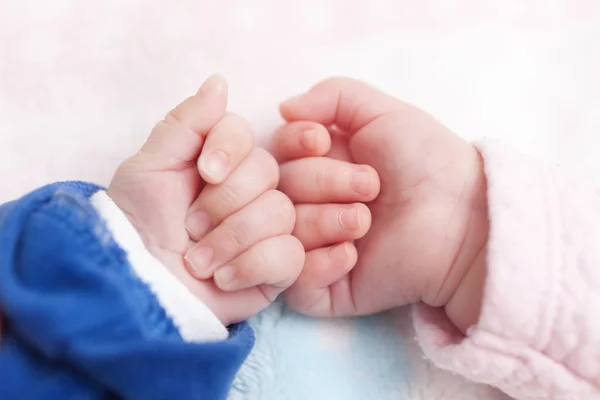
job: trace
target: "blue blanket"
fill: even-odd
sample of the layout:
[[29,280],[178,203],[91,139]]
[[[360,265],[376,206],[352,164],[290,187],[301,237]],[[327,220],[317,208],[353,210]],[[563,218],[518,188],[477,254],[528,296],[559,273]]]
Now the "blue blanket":
[[[411,381],[410,359],[398,329],[398,313],[386,313],[367,317],[343,319],[315,319],[298,315],[278,301],[249,322],[255,330],[257,340],[255,348],[235,379],[229,400],[313,400],[326,399],[331,400],[404,399]],[[401,318],[408,318],[409,312],[401,312]]]

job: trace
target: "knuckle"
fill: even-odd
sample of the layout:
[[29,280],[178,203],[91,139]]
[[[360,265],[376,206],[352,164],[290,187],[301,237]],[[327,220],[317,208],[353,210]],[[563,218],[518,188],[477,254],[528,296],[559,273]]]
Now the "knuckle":
[[333,182],[332,176],[330,172],[322,170],[319,170],[315,172],[314,180],[315,178],[315,187],[318,193],[318,194],[322,194],[327,193],[332,186]]
[[241,202],[241,196],[237,188],[226,181],[218,187],[217,202],[222,208],[230,210],[232,209],[236,209]]
[[305,250],[300,241],[295,236],[290,235],[279,236],[277,246],[278,260],[276,264],[286,266],[283,268],[279,269],[280,273],[279,282],[279,287],[287,287],[293,284],[300,274],[305,262]]
[[296,219],[295,208],[290,198],[280,191],[272,189],[267,192],[268,201],[270,208],[269,208],[275,216],[276,220],[281,224],[286,233],[291,233],[293,229]]
[[249,232],[250,231],[246,224],[246,223],[240,221],[234,224],[232,223],[224,223],[224,235],[225,237],[222,246],[225,251],[229,253],[234,253],[242,249],[246,248],[248,244]]
[[236,141],[237,145],[244,145],[241,147],[248,148],[252,148],[254,145],[254,132],[251,124],[246,119],[235,113],[227,112],[223,120],[226,127],[228,131],[230,129],[236,132]]
[[224,120],[225,120],[229,123],[236,126],[237,129],[241,128],[245,130],[252,131],[253,131],[251,124],[244,118],[238,114],[229,111],[225,113]]
[[274,251],[273,253],[271,246],[267,246],[263,248],[262,247],[261,251],[257,251],[254,257],[253,261],[254,265],[261,266],[262,269],[269,271],[274,267],[276,263],[273,257]]
[[293,261],[294,272],[295,271],[297,272],[296,277],[298,276],[304,265],[306,253],[304,247],[302,243],[299,239],[291,235],[287,235],[289,242],[290,240],[289,247],[289,251],[290,257]]
[[259,160],[261,173],[268,179],[270,188],[274,188],[278,186],[279,180],[279,166],[277,162],[273,156],[266,150],[258,147],[253,150],[258,160]]
[[185,126],[183,113],[185,113],[185,105],[193,101],[193,97],[189,97],[174,108],[169,111],[165,117],[163,121],[167,125],[175,128]]

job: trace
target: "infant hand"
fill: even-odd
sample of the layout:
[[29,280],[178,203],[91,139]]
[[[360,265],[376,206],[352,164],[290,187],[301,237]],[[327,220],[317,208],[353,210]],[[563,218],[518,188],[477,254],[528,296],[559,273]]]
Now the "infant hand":
[[[305,157],[326,154],[330,157],[347,161],[344,168],[351,168],[349,162],[373,167],[381,180],[381,191],[373,201],[367,204],[372,218],[372,226],[365,236],[355,242],[358,255],[356,266],[351,271],[345,266],[333,271],[327,261],[310,262],[311,258],[307,253],[307,264],[296,284],[286,294],[286,300],[292,308],[311,315],[355,315],[371,313],[421,300],[433,306],[445,306],[472,264],[485,247],[487,240],[487,214],[485,180],[480,156],[475,149],[421,110],[386,95],[363,83],[349,79],[337,78],[323,81],[307,92],[282,104],[281,113],[288,122],[275,137],[274,150],[280,160],[297,159],[281,166],[281,189],[297,204],[306,204],[348,200],[324,195],[325,190],[338,188],[336,179],[343,180],[350,176],[342,172],[341,161]],[[299,217],[295,232],[303,232],[309,225]],[[305,131],[318,132],[318,140],[306,135]],[[333,143],[330,150],[328,134]],[[297,128],[298,124],[302,124],[302,133]],[[315,171],[320,168],[322,172],[316,175]]]
[[376,198],[380,187],[379,176],[371,166],[354,164],[346,150],[347,137],[330,134],[326,128],[316,123],[299,121],[286,124],[276,132],[272,144],[272,152],[281,164],[280,169],[281,178],[280,189],[295,202],[296,214],[296,224],[293,234],[300,239],[306,251],[306,259],[304,271],[295,286],[286,293],[286,299],[295,308],[303,312],[319,315],[338,314],[340,309],[353,306],[341,303],[353,300],[348,295],[352,289],[349,273],[357,262],[357,252],[354,242],[367,234],[371,225],[371,212],[366,203]]
[[[127,215],[143,239],[148,250],[168,268],[188,289],[202,300],[225,325],[244,320],[267,306],[282,291],[294,282],[304,263],[304,252],[300,243],[291,234],[295,219],[292,204],[286,196],[274,189],[279,181],[276,161],[265,151],[254,147],[254,137],[248,123],[237,115],[226,112],[227,86],[222,78],[215,76],[205,82],[197,94],[185,100],[156,125],[147,141],[138,153],[123,163],[116,173],[107,193]],[[215,270],[215,280],[210,279]]]
[[[214,276],[214,283],[202,289],[209,289],[210,298],[216,300],[212,310],[235,321],[243,319],[265,307],[296,280],[304,263],[304,250],[300,241],[291,235],[296,220],[293,205],[288,197],[275,189],[278,183],[278,167],[276,161],[266,150],[255,148],[238,168],[221,184],[206,186],[188,212],[187,227],[191,239],[198,241],[186,252],[185,259],[190,275],[203,281]],[[195,283],[208,283],[208,280]]]

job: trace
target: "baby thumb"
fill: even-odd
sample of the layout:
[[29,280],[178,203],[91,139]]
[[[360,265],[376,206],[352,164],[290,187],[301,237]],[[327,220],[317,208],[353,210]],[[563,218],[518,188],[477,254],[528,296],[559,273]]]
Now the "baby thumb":
[[297,121],[301,120],[317,122],[326,126],[335,125],[342,130],[352,134],[356,133],[370,122],[385,114],[402,109],[408,105],[392,97],[361,81],[348,78],[329,78],[312,87],[308,92],[292,98],[282,103],[280,109],[282,117],[288,121]]

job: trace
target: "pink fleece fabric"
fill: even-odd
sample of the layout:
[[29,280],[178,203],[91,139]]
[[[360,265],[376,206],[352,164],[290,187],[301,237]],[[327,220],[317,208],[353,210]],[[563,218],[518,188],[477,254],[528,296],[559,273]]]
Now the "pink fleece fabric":
[[488,271],[480,320],[464,337],[448,320],[442,310],[419,305],[414,310],[415,325],[419,341],[427,356],[437,365],[474,381],[493,385],[516,399],[600,399],[600,248],[600,189],[566,176],[557,168],[541,165],[493,142],[478,146],[485,160],[491,225],[488,248]]

